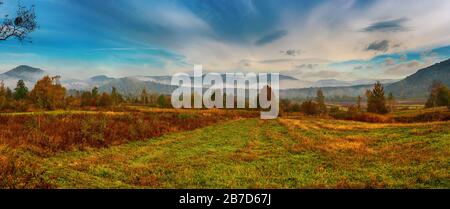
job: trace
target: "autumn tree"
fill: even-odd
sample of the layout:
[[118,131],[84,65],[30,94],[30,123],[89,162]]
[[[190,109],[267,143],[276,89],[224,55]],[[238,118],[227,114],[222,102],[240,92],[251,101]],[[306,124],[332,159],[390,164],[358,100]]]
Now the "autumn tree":
[[383,85],[379,82],[377,82],[371,92],[369,89],[366,93],[367,99],[367,111],[372,113],[385,114],[388,112],[386,105],[384,89]]
[[46,76],[38,81],[35,85],[33,89],[30,93],[30,98],[39,108],[48,109],[52,110],[53,109],[64,107],[64,100],[66,92],[66,89],[59,84],[59,82],[56,82],[57,77],[52,77]]
[[430,89],[430,94],[425,106],[428,108],[444,106],[448,106],[450,103],[450,99],[449,97],[450,91],[446,85],[439,81],[434,81]]
[[0,81],[0,109],[5,109],[7,107],[8,103],[7,94],[7,90],[5,86],[3,81]]
[[17,100],[22,100],[27,98],[28,94],[28,89],[25,85],[24,81],[23,80],[19,80],[17,83],[17,85],[13,94],[14,99]]
[[319,114],[320,112],[318,104],[313,101],[309,100],[304,102],[303,102],[300,107],[301,111],[306,114],[308,115],[312,115]]
[[[29,34],[34,31],[38,28],[36,20],[35,9],[34,5],[28,8],[19,4],[16,15],[5,15],[4,19],[0,24],[0,41],[7,40],[11,38],[15,38],[22,42],[22,41],[26,40]],[[0,5],[2,5],[4,1],[0,1]]]

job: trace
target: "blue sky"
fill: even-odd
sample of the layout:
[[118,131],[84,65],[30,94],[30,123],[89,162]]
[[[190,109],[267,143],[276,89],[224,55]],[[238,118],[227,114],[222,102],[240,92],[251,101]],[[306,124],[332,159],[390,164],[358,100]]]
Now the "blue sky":
[[[84,78],[100,74],[115,76],[148,75],[168,75],[178,72],[191,72],[194,64],[202,64],[208,71],[279,72],[305,80],[334,79],[348,80],[382,78],[402,78],[421,68],[450,57],[450,1],[444,0],[419,1],[399,0],[394,1],[384,0],[314,0],[152,0],[21,0],[22,5],[35,5],[40,28],[30,36],[33,43],[19,43],[15,40],[0,42],[0,70],[5,71],[23,63],[45,69],[52,73],[74,78]],[[0,15],[11,14],[17,7],[18,1],[8,0],[0,8]]]

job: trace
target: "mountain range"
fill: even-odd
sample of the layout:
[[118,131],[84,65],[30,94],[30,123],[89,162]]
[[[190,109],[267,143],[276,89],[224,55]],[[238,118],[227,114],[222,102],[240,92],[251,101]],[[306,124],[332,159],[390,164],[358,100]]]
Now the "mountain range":
[[[121,78],[115,78],[104,75],[100,75],[85,79],[68,79],[63,77],[61,80],[62,85],[71,90],[89,90],[96,86],[103,92],[109,92],[114,86],[121,94],[128,95],[138,95],[144,88],[151,92],[163,94],[169,94],[178,87],[170,85],[171,80],[171,76],[133,76]],[[280,75],[280,93],[282,98],[305,98],[314,97],[316,92],[319,88],[323,90],[324,94],[331,97],[355,97],[364,94],[367,89],[371,89],[376,80],[368,80],[342,81],[334,79],[320,80],[315,82],[307,81],[303,81],[293,77],[285,75]],[[422,99],[427,97],[432,81],[439,80],[450,87],[450,59],[418,71],[402,80],[394,80],[390,79],[380,80],[385,86],[386,92],[391,92],[398,98],[418,98]],[[4,84],[14,90],[17,81],[21,79],[25,81],[26,85],[30,88],[36,83],[36,81],[49,73],[41,69],[22,65],[0,75],[0,80],[3,80]],[[223,73],[222,77],[225,81],[225,76]]]

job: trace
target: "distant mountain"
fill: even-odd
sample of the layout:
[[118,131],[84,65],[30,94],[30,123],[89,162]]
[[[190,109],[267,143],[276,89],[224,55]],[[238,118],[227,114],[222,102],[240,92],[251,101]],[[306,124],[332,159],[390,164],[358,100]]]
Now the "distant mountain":
[[346,86],[351,86],[352,84],[348,82],[344,81],[337,80],[335,79],[328,79],[324,80],[320,80],[313,83],[312,87],[329,87]]
[[[103,75],[99,75],[86,79],[74,79],[62,78],[60,83],[68,89],[81,90],[89,90],[96,86],[103,92],[110,92],[112,87],[116,87],[119,92],[125,95],[139,95],[144,87],[149,92],[153,92],[163,94],[170,94],[176,87],[170,85],[172,76],[136,76],[121,78],[114,78]],[[281,98],[309,98],[314,97],[318,88],[322,89],[327,97],[355,97],[364,94],[367,89],[371,89],[376,80],[370,80],[342,81],[334,79],[320,80],[316,82],[304,81],[290,76],[280,75]],[[450,86],[450,59],[445,61],[423,69],[410,76],[400,81],[388,79],[380,80],[385,86],[386,93],[392,92],[398,98],[426,98],[429,92],[429,88],[434,80],[441,80],[446,85]],[[0,75],[0,79],[10,88],[14,88],[18,80],[22,79],[30,89],[38,80],[49,73],[41,69],[22,65]],[[222,78],[225,82],[225,74],[222,74]]]
[[450,59],[439,63],[435,64],[429,67],[422,69],[418,71],[414,74],[409,76],[402,80],[389,85],[385,89],[386,92],[392,92],[396,97],[401,98],[426,98],[429,93],[429,89],[433,82],[434,81],[438,80],[442,82],[448,86],[450,86]]
[[170,94],[178,87],[158,83],[151,81],[142,81],[132,77],[121,78],[112,80],[100,86],[99,89],[100,92],[108,92],[108,93],[112,91],[112,87],[115,87],[120,94],[126,95],[139,96],[143,89],[146,89],[148,93]]
[[47,72],[38,68],[31,67],[26,65],[21,65],[0,75],[0,80],[2,80],[7,87],[14,88],[16,85],[18,80],[24,80],[26,85],[29,87],[33,87],[37,80],[38,80],[44,76],[47,75]]
[[106,76],[107,75],[100,75],[92,77],[91,76],[90,80],[96,82],[107,82],[113,80],[114,80],[114,78]]
[[4,75],[12,77],[20,78],[24,79],[28,79],[33,78],[37,75],[44,75],[45,73],[45,71],[41,70],[42,69],[32,67],[25,65],[21,65],[11,70],[4,73],[2,74]]
[[388,85],[386,84],[391,84],[395,82],[402,80],[400,79],[374,79],[370,80],[358,80],[352,81],[350,82],[352,86],[359,85],[372,85],[376,83],[378,81],[383,84]]

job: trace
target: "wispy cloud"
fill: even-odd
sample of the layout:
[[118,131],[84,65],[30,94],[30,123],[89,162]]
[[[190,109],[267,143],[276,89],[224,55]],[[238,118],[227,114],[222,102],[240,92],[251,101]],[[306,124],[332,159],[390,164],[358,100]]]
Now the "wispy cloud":
[[367,32],[400,32],[409,30],[403,24],[409,20],[408,18],[400,18],[398,19],[376,22],[372,24],[367,27],[363,28],[362,31]]

